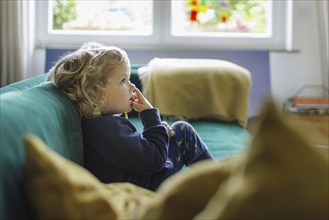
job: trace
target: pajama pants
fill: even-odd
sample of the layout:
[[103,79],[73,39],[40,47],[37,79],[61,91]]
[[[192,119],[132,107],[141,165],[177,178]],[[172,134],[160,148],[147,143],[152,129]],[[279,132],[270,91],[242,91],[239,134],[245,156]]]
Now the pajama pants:
[[167,163],[170,167],[170,160],[172,163],[174,173],[175,172],[179,171],[184,165],[187,166],[191,164],[198,159],[199,156],[207,150],[207,148],[205,144],[193,127],[189,123],[182,121],[178,121],[171,125],[171,126],[175,133],[175,135],[170,138],[168,153],[169,165],[167,161]]
[[171,125],[171,126],[175,133],[175,135],[170,138],[168,153],[168,158],[164,169],[160,172],[155,175],[155,182],[157,182],[155,188],[163,181],[170,176],[181,170],[184,166],[188,166],[194,162],[198,160],[199,156],[207,151],[207,147],[195,130],[189,123],[182,121],[178,121]]

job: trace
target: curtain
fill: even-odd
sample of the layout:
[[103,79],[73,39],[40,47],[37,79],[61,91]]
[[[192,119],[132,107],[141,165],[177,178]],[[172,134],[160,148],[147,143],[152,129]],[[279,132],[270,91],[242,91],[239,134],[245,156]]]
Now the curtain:
[[322,66],[323,78],[323,84],[329,88],[329,54],[328,50],[329,46],[328,44],[329,39],[328,34],[328,15],[329,5],[328,0],[317,1],[318,11],[318,18],[320,42],[320,48],[322,61],[321,59]]
[[0,59],[0,81],[1,87],[13,82],[26,78],[33,75],[33,64],[32,60],[33,58],[35,45],[34,38],[34,15],[35,1],[29,0],[11,0],[9,1],[0,1],[1,16],[0,23],[1,38],[0,43],[1,54]]

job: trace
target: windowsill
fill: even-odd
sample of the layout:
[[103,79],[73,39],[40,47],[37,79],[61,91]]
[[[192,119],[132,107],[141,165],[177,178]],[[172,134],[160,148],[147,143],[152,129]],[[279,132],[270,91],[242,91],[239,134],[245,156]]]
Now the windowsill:
[[[234,48],[222,47],[224,48],[216,47],[199,46],[179,45],[140,45],[136,46],[128,45],[129,46],[121,45],[114,45],[127,49],[138,50],[159,51],[159,50],[164,51],[175,51],[179,50],[184,51],[199,50],[214,51],[218,50],[239,51],[268,51],[276,53],[300,53],[300,50],[296,49],[289,50],[287,49],[268,49],[246,48],[247,49],[239,48]],[[82,45],[82,43],[80,44],[46,44],[48,45],[42,44],[36,44],[36,49],[61,49],[74,50],[78,48]],[[105,45],[107,45],[106,42]]]

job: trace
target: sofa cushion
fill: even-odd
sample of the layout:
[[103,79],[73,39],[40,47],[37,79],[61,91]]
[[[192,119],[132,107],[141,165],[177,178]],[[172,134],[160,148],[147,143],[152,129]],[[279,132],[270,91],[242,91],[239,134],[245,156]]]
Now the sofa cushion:
[[254,138],[250,145],[240,168],[235,171],[224,185],[218,189],[205,208],[195,219],[205,219],[205,217],[212,219],[328,219],[329,215],[329,175],[328,148],[322,148],[311,145],[307,134],[298,128],[289,123],[286,118],[281,115],[278,106],[271,101],[267,103],[262,121]]
[[31,206],[37,219],[127,219],[131,217],[131,213],[146,201],[151,200],[157,195],[153,192],[142,188],[129,183],[121,183],[103,184],[87,170],[50,149],[41,139],[34,135],[27,135],[24,139],[26,150],[26,165],[24,171],[24,183]]
[[32,133],[37,135],[53,149],[68,158],[80,164],[83,164],[83,149],[81,125],[79,116],[74,106],[65,95],[50,82],[44,82],[38,86],[20,91],[11,91],[0,95],[1,109],[0,113],[1,121],[0,130],[1,136],[0,140],[1,160],[0,172],[1,180],[0,196],[1,200],[0,212],[1,214],[0,219],[23,219],[28,217],[28,208],[22,186],[22,169],[25,162],[25,152],[23,144],[23,136],[27,133]]
[[4,87],[0,88],[0,94],[3,94],[7,92],[14,91],[19,91],[28,89],[36,86],[46,81],[47,75],[47,74],[43,73],[45,74],[40,74],[33,77],[16,82]]
[[184,172],[180,172],[165,181],[158,190],[159,196],[150,203],[146,203],[136,214],[137,219],[191,219],[204,209],[209,200],[217,189],[229,178],[236,166],[239,166],[241,161],[241,155],[221,160],[217,164],[212,161],[203,161],[192,165]]

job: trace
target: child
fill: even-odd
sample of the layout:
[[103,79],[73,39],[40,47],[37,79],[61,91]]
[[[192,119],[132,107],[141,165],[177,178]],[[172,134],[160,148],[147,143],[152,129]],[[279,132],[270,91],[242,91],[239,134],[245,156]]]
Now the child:
[[[181,121],[175,122],[171,127],[165,122],[161,122],[159,110],[153,107],[138,89],[129,81],[130,75],[130,62],[126,53],[117,47],[110,47],[101,46],[97,47],[82,48],[63,57],[52,69],[50,78],[59,89],[65,93],[76,106],[82,119],[82,124],[84,147],[84,164],[86,168],[104,183],[121,182],[129,182],[148,189],[155,190],[167,178],[177,172],[183,167],[204,159],[214,159],[207,150],[204,143],[189,123]],[[137,111],[144,127],[143,132],[139,133],[131,122],[119,114],[129,112],[133,109]]]

